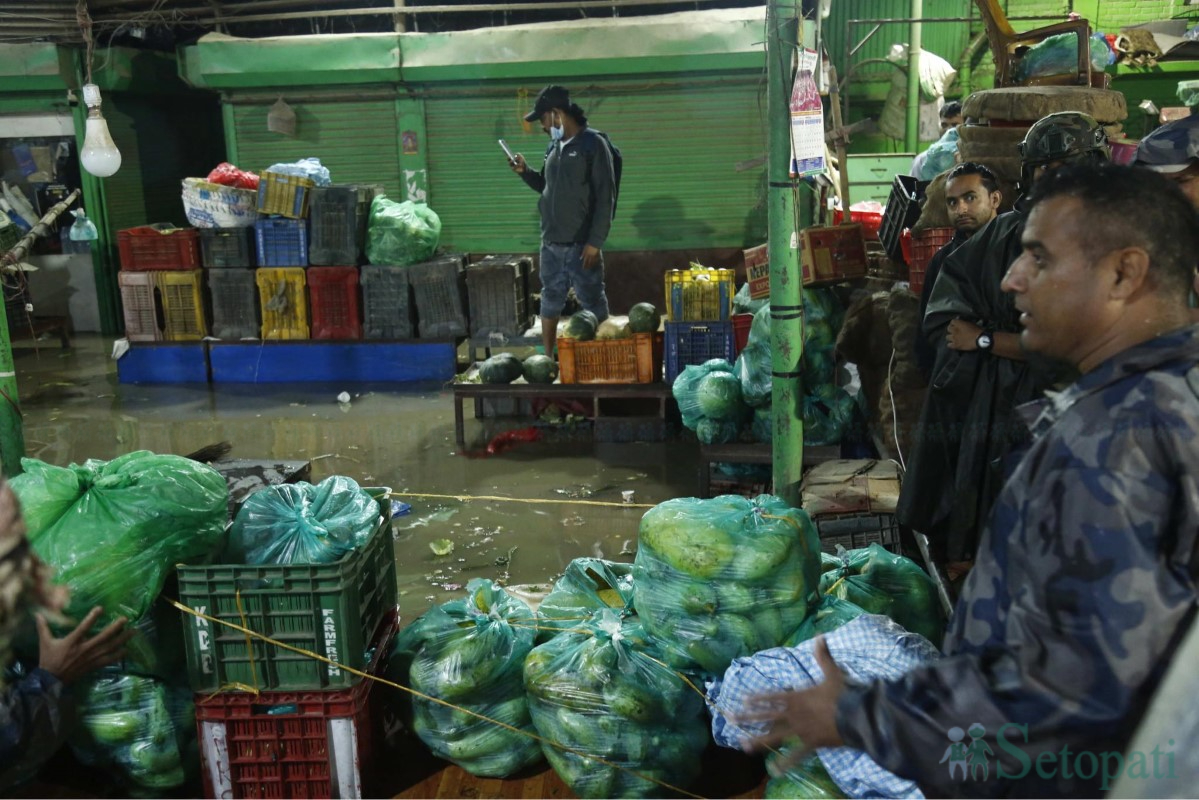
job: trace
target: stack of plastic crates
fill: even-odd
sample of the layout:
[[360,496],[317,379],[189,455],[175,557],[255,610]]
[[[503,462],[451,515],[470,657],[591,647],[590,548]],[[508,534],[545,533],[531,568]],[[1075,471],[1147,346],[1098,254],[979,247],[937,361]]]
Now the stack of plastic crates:
[[375,196],[382,193],[382,187],[375,185],[363,186],[340,186],[320,187],[313,190],[309,211],[310,230],[309,263],[313,265],[336,266],[358,265],[362,253],[371,202]]
[[471,337],[500,336],[514,338],[522,335],[530,326],[529,278],[533,261],[529,256],[508,255],[495,255],[488,257],[469,267],[466,272],[469,301]]
[[414,334],[414,313],[407,267],[376,265],[363,265],[360,277],[363,307],[363,334],[366,339],[411,339]]
[[[366,489],[378,498],[382,519],[365,544],[331,565],[252,565],[222,564],[178,567],[180,603],[205,616],[249,629],[263,639],[196,615],[185,615],[184,640],[189,681],[193,691],[206,797],[370,797],[363,780],[383,750],[380,694],[392,690],[345,668],[376,676],[383,675],[398,625],[396,570],[390,520],[390,500],[386,489]],[[280,642],[334,662],[326,662],[264,640]]]
[[262,322],[261,339],[297,340],[309,338],[308,302],[305,269],[300,267],[286,268],[259,268],[256,273]]
[[434,260],[407,267],[409,278],[415,297],[420,338],[449,338],[466,337],[469,333],[468,309],[464,269],[465,259],[460,253],[440,257]]
[[362,334],[358,288],[358,268],[354,266],[334,267],[308,267],[307,280],[310,302],[311,338],[316,339],[362,339]]
[[732,320],[732,301],[735,290],[733,270],[695,268],[668,271],[665,276],[665,295],[667,315],[665,345],[666,382],[671,383],[689,365],[701,364],[710,359],[722,358],[732,362],[736,356],[735,324]]

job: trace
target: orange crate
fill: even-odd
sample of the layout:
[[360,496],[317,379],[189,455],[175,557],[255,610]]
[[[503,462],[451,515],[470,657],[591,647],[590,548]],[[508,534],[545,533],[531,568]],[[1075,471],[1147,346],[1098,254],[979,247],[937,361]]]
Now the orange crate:
[[171,226],[151,226],[147,225],[118,231],[118,246],[121,269],[129,271],[170,270],[184,270],[199,269],[201,265],[198,234],[197,230],[192,228],[175,228]]
[[663,337],[661,333],[643,333],[627,339],[584,341],[560,338],[557,343],[561,384],[600,383],[634,384],[659,382],[662,377]]

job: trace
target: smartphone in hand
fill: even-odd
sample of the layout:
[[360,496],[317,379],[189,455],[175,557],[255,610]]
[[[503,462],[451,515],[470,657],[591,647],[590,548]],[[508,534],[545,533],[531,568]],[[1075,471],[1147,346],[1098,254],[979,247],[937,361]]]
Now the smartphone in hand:
[[502,148],[510,163],[516,163],[516,158],[514,154],[503,139],[498,139],[499,146]]

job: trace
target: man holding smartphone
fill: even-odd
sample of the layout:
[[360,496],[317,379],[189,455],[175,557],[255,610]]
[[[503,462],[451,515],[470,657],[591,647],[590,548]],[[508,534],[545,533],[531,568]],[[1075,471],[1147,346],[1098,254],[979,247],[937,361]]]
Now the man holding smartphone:
[[551,139],[541,172],[533,170],[518,152],[510,161],[510,166],[529,186],[540,194],[538,205],[541,218],[540,278],[542,283],[541,312],[542,336],[546,354],[553,356],[557,326],[569,288],[573,287],[581,306],[602,322],[609,314],[604,282],[602,247],[610,231],[615,206],[616,186],[612,153],[604,134],[589,127],[583,109],[571,101],[567,89],[553,84],[542,89],[525,121],[538,121]]

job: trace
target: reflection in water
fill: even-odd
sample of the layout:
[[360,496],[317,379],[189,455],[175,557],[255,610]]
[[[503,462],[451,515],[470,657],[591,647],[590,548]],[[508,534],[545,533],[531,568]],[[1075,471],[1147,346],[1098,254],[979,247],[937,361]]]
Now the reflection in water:
[[[232,458],[311,460],[313,481],[343,473],[366,485],[388,485],[413,509],[395,522],[397,564],[403,614],[409,621],[433,602],[443,602],[474,576],[506,580],[510,585],[551,581],[573,558],[588,555],[629,562],[634,552],[638,524],[644,509],[577,505],[570,500],[621,502],[622,490],[635,489],[638,503],[654,503],[697,490],[692,445],[594,445],[577,437],[560,436],[520,446],[493,458],[469,459],[454,454],[452,396],[441,387],[356,386],[307,384],[251,386],[133,386],[117,384],[114,363],[106,357],[110,343],[97,337],[80,337],[67,355],[44,343],[37,355],[29,347],[15,350],[28,455],[60,465],[92,458],[108,459],[136,449],[183,454],[224,439],[233,443]],[[419,498],[414,493],[499,496],[563,501],[546,505]],[[468,420],[468,446],[480,446],[488,435],[521,423],[500,420],[487,427]],[[448,537],[455,545],[450,555],[437,556],[429,544]],[[354,396],[349,406],[336,400],[342,390]]]

